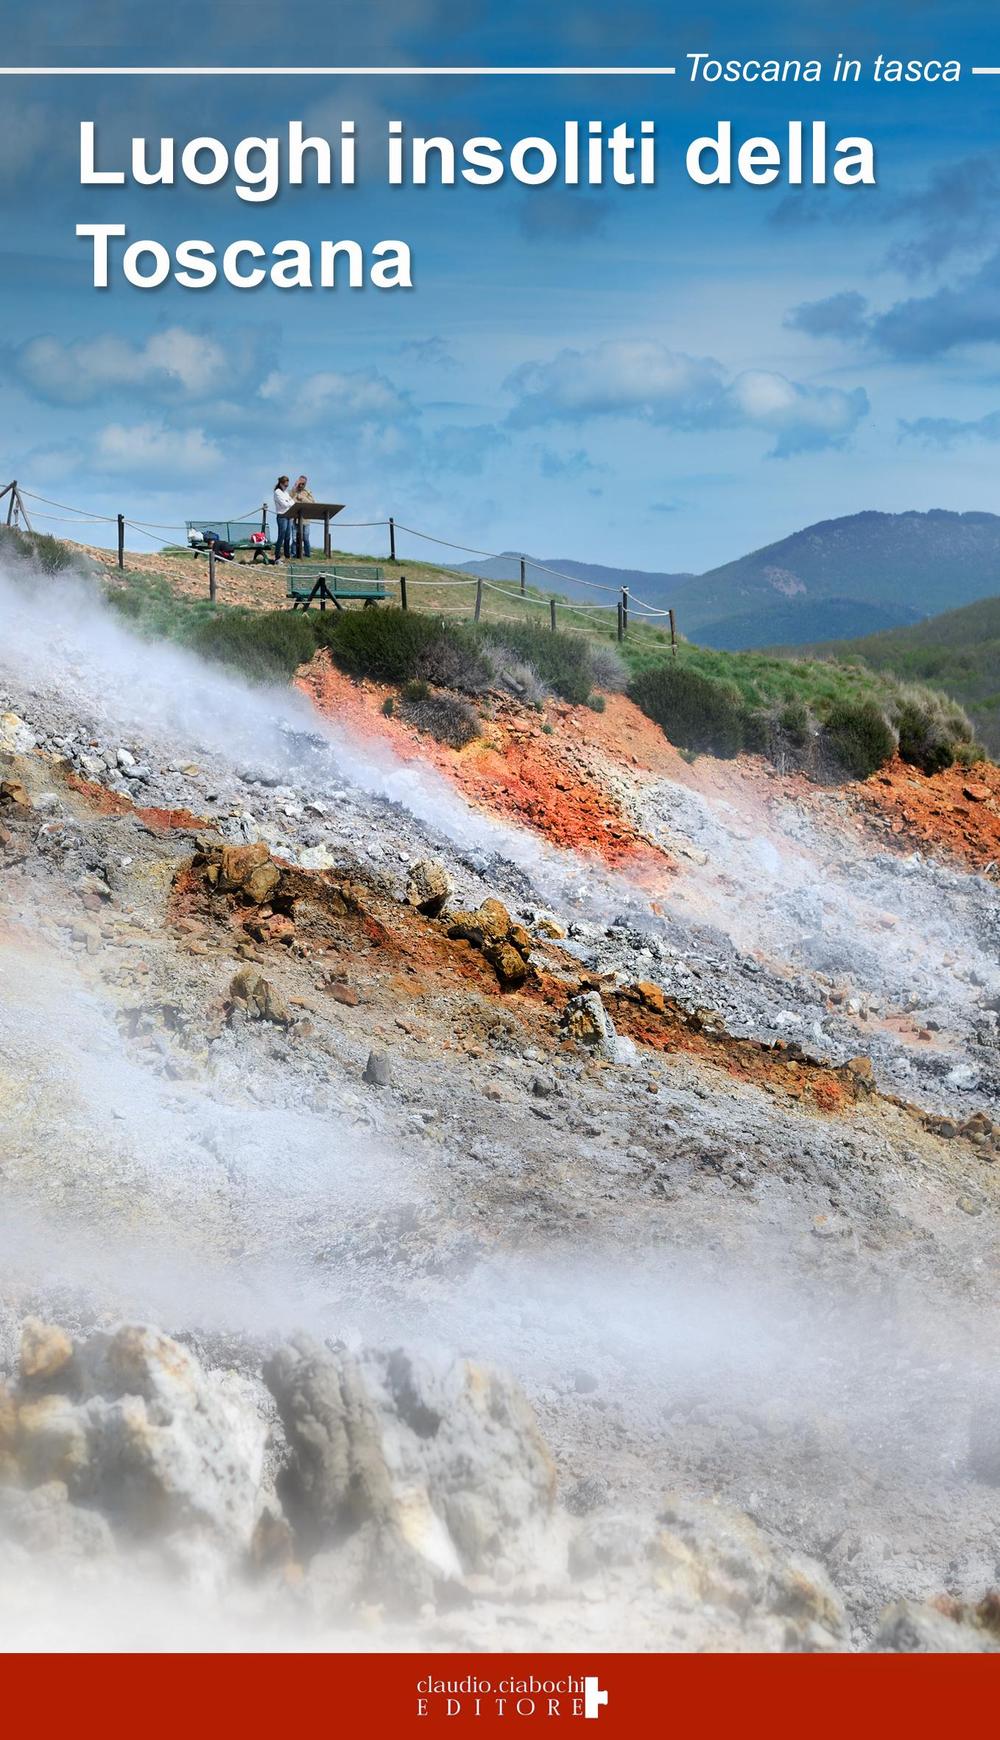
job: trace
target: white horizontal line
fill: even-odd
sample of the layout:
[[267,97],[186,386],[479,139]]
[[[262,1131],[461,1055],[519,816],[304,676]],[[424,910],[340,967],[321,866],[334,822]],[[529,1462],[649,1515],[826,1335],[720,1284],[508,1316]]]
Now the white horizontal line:
[[519,77],[576,76],[655,76],[674,75],[677,68],[670,66],[394,66],[319,66],[315,67],[173,66],[0,66],[0,76],[244,76],[248,77],[373,76],[515,76]]
[[972,67],[971,72],[975,75],[993,75],[1000,76],[1000,67]]

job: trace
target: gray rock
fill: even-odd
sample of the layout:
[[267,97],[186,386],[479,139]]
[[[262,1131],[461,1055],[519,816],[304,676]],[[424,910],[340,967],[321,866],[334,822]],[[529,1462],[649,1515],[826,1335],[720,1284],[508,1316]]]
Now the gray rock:
[[524,1567],[535,1562],[554,1507],[554,1469],[526,1399],[513,1383],[492,1370],[459,1360],[439,1369],[403,1351],[368,1351],[356,1358],[341,1350],[330,1352],[303,1336],[278,1351],[265,1366],[265,1377],[276,1399],[292,1456],[283,1490],[288,1510],[306,1550],[329,1548],[321,1574],[340,1602],[380,1598],[400,1607],[431,1599],[442,1586],[492,1574],[500,1559]]
[[239,1377],[208,1375],[190,1352],[154,1328],[129,1325],[110,1333],[100,1332],[74,1347],[72,1358],[52,1380],[59,1388],[17,1397],[17,1452],[20,1477],[28,1486],[61,1480],[73,1500],[96,1508],[129,1533],[153,1538],[181,1529],[208,1533],[214,1543],[232,1553],[248,1550],[261,1505],[266,1427]]
[[390,1061],[388,1055],[384,1053],[372,1051],[369,1055],[363,1074],[363,1080],[370,1085],[381,1087],[390,1086],[392,1078]]

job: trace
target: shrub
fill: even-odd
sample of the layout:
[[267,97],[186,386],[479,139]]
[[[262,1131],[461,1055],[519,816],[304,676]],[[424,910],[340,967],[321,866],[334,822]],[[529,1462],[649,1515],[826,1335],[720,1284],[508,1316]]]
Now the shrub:
[[808,706],[800,698],[785,703],[779,715],[779,725],[796,746],[804,747],[809,738],[811,715]]
[[916,687],[902,689],[894,709],[894,719],[899,739],[899,752],[904,761],[920,767],[926,774],[933,774],[953,764],[959,757],[959,753],[974,746],[974,730],[970,720],[959,705],[937,691]]
[[428,615],[395,608],[378,608],[340,613],[315,619],[315,635],[320,644],[328,647],[336,664],[351,675],[386,682],[421,680],[478,692],[488,680],[489,671],[480,649],[464,630]]
[[896,747],[896,736],[883,711],[873,700],[855,703],[840,702],[832,708],[826,720],[825,731],[841,764],[856,778],[865,779],[890,759]]
[[451,696],[431,694],[429,690],[422,696],[412,699],[407,691],[427,687],[416,683],[411,683],[403,690],[401,714],[410,723],[431,735],[438,741],[458,749],[475,740],[480,734],[480,719],[469,702]]
[[572,704],[581,704],[586,701],[593,685],[588,641],[579,636],[551,631],[529,623],[481,627],[480,633],[490,649],[499,648],[502,655],[514,655],[527,660],[554,692]]
[[608,644],[596,643],[590,647],[590,659],[592,680],[595,686],[609,693],[626,693],[630,675],[628,667],[616,648]]
[[11,553],[50,574],[61,572],[78,565],[76,554],[56,538],[46,533],[23,532],[12,527],[0,527],[0,554],[6,555]]
[[435,687],[455,689],[470,695],[480,695],[489,687],[492,673],[489,660],[476,640],[466,627],[452,623],[445,624],[438,621],[438,635],[426,644],[416,658],[416,673]]
[[702,675],[686,666],[673,663],[652,668],[638,675],[630,685],[629,694],[645,713],[659,724],[671,742],[680,748],[727,757],[736,756],[744,745],[746,712],[738,692],[728,685]]
[[313,658],[316,643],[313,628],[304,612],[255,612],[232,609],[202,619],[194,626],[187,643],[203,657],[234,668],[251,682],[268,682],[290,677],[298,667]]
[[502,646],[491,646],[487,654],[496,681],[525,705],[539,708],[550,693],[534,666]]
[[391,718],[395,711],[395,702],[393,696],[387,696],[383,701],[381,711],[384,717]]
[[426,701],[430,698],[431,692],[429,684],[422,679],[412,679],[404,684],[401,693],[401,697],[404,702],[416,704]]
[[959,744],[956,748],[955,760],[958,765],[968,768],[987,759],[986,749],[980,742],[975,741],[968,744]]
[[605,697],[601,694],[597,693],[593,693],[589,696],[586,704],[590,709],[596,713],[604,713],[606,706]]

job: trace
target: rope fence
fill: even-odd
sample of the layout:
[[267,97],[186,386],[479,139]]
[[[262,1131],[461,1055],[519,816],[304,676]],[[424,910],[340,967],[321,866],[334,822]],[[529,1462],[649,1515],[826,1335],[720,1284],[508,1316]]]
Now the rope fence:
[[[546,610],[553,631],[560,612],[574,614],[596,624],[613,616],[619,642],[625,639],[631,618],[650,623],[667,620],[673,653],[677,653],[675,610],[655,606],[631,593],[627,586],[615,586],[570,574],[523,555],[514,556],[458,542],[419,530],[390,517],[383,519],[337,523],[339,529],[388,529],[389,562],[397,565],[396,532],[442,548],[490,560],[511,560],[519,563],[519,590],[509,590],[514,581],[500,583],[482,576],[460,574],[448,579],[400,574],[401,608],[408,609],[408,590],[414,587],[475,588],[473,620],[479,622],[485,593],[522,608]],[[178,533],[187,539],[188,524],[138,521],[122,513],[115,515],[97,513],[21,488],[16,481],[0,490],[0,503],[8,497],[6,524],[18,529],[21,517],[31,530],[27,502],[32,503],[31,516],[48,524],[83,528],[102,525],[116,526],[118,567],[125,568],[125,535],[127,530],[163,548],[162,533]],[[613,598],[614,603],[574,602],[562,597],[541,597],[527,591],[527,570]],[[222,516],[226,524],[256,524],[267,534],[267,503],[237,516]],[[209,550],[210,597],[215,600],[215,548]],[[466,616],[465,606],[444,606],[434,613]],[[57,509],[59,513],[44,512],[43,508]]]

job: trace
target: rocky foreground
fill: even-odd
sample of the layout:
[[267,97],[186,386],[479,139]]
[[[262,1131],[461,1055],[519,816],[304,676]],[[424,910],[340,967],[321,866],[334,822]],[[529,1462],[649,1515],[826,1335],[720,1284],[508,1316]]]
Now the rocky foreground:
[[[484,806],[476,759],[532,725],[498,697],[490,744],[426,761],[418,738],[293,694],[260,695],[171,652],[135,642],[84,594],[41,641],[21,589],[10,590],[0,665],[0,1611],[12,1643],[74,1638],[81,1647],[625,1647],[659,1649],[989,1649],[997,1646],[1000,1341],[996,1308],[1000,965],[996,882],[953,854],[913,853],[860,790],[818,796],[748,764],[641,764],[644,725],[617,699],[605,717],[553,708],[550,753],[595,795],[581,813],[612,837],[604,854],[562,852],[542,810],[523,820]],[[315,698],[331,707],[339,689],[316,672]]]

